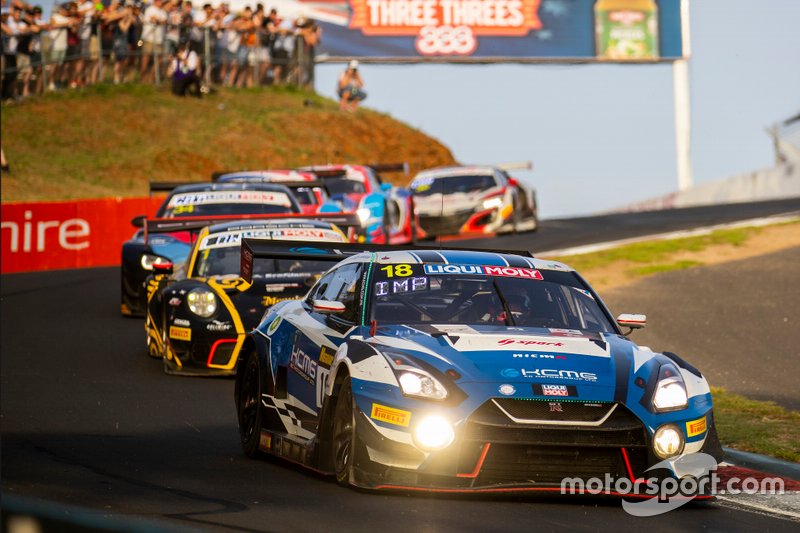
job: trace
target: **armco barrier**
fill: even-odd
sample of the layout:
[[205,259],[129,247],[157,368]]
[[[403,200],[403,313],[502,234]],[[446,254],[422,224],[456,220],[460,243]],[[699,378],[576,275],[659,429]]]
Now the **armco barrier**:
[[17,202],[3,203],[1,207],[2,233],[0,240],[2,247],[0,272],[4,273],[120,265],[121,244],[132,236],[136,229],[130,224],[133,217],[139,215],[153,216],[165,197],[115,198],[46,202]]

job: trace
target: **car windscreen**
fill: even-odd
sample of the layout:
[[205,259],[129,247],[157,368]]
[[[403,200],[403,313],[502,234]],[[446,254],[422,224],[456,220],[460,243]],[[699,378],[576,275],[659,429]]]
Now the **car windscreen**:
[[[229,246],[202,250],[198,252],[192,276],[205,277],[238,274],[240,270],[241,260],[241,251],[239,246]],[[253,275],[255,279],[261,276],[277,274],[286,274],[295,275],[306,274],[314,276],[329,270],[333,264],[329,261],[299,261],[288,259],[261,259],[253,262]]]
[[490,175],[460,175],[458,176],[446,176],[435,178],[418,178],[413,181],[410,187],[414,195],[425,196],[442,193],[446,194],[478,192],[497,186],[494,176]]
[[223,190],[219,191],[206,191],[175,193],[168,199],[163,212],[158,215],[165,218],[188,216],[218,216],[252,214],[280,214],[295,213],[299,211],[297,204],[292,200],[287,192],[279,191],[244,190]]
[[478,265],[401,265],[383,265],[375,269],[371,285],[372,318],[379,324],[418,324],[422,323],[480,325],[497,325],[570,329],[603,332],[614,332],[613,326],[589,290],[574,273],[513,267],[497,267]]
[[325,178],[325,185],[330,196],[340,194],[363,194],[366,192],[364,184],[360,181],[344,178],[333,177],[335,178]]
[[292,188],[292,192],[296,200],[302,205],[316,205],[317,201],[316,197],[312,188],[304,187],[300,187],[296,188]]

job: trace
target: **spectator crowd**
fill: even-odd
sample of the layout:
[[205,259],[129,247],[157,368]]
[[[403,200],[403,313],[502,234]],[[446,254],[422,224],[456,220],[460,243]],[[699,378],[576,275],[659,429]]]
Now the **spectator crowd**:
[[45,18],[41,6],[28,4],[23,0],[1,0],[2,7],[2,100],[19,99],[48,90],[82,87],[103,81],[118,83],[132,82],[157,83],[172,77],[174,91],[176,77],[192,81],[180,83],[180,89],[194,91],[189,85],[196,85],[197,90],[214,85],[244,87],[287,83],[309,87],[313,82],[313,65],[314,51],[321,38],[321,30],[313,20],[301,16],[294,20],[281,17],[275,8],[267,12],[262,2],[233,13],[226,2],[194,4],[189,0],[78,0],[54,5],[50,18]]

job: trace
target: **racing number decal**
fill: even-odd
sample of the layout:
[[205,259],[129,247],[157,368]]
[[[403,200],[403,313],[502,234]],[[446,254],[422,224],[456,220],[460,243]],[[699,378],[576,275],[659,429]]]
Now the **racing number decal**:
[[330,370],[319,366],[317,367],[316,380],[315,384],[316,386],[316,407],[320,410],[322,407],[324,397],[324,393],[329,375],[330,375]]
[[172,213],[173,215],[177,215],[185,213],[192,213],[194,210],[194,205],[189,204],[191,205],[178,205],[173,208]]
[[407,277],[412,275],[411,265],[407,264],[399,264],[395,265],[388,265],[379,269],[386,272],[386,277],[391,278],[395,276],[400,277]]

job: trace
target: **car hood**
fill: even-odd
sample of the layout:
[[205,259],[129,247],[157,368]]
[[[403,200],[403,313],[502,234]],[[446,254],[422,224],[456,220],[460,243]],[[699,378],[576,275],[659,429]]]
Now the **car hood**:
[[[482,383],[500,386],[511,385],[519,397],[542,396],[541,387],[536,389],[535,385],[558,385],[580,394],[581,398],[610,401],[621,396],[621,389],[627,389],[633,373],[635,344],[619,335],[541,328],[513,328],[494,326],[481,327],[433,325],[418,328],[404,327],[379,328],[371,343],[381,351],[396,351],[410,356],[423,367],[430,365],[443,373],[453,368],[459,376],[457,383]],[[656,356],[652,352],[648,352],[647,359]]]

